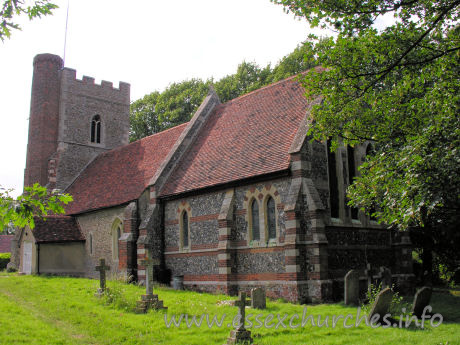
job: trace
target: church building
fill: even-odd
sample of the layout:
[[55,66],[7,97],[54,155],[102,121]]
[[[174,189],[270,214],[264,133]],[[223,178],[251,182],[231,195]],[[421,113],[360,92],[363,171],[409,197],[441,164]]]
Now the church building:
[[39,222],[33,231],[27,228],[19,232],[15,238],[19,270],[27,273],[58,274],[93,277],[99,259],[103,257],[111,268],[110,274],[139,282],[145,281],[145,269],[141,262],[147,255],[156,261],[156,280],[167,284],[174,276],[183,276],[185,289],[233,294],[255,287],[264,287],[268,296],[296,302],[320,302],[336,298],[343,289],[343,278],[350,269],[358,269],[364,284],[364,271],[369,263],[373,267],[385,266],[391,269],[393,281],[402,288],[410,286],[412,278],[411,247],[408,237],[378,224],[363,213],[347,206],[346,189],[351,183],[371,144],[354,147],[341,147],[335,152],[330,152],[328,142],[311,141],[307,136],[311,109],[320,99],[307,100],[301,85],[292,77],[254,91],[222,104],[212,88],[189,122],[131,143],[129,139],[130,84],[122,83],[117,88],[105,80],[99,85],[90,77],[76,78],[76,71],[65,67],[61,58],[50,53],[35,56],[26,165],[24,185],[37,182],[51,189],[58,188],[72,195],[74,199],[63,216],[53,216]]

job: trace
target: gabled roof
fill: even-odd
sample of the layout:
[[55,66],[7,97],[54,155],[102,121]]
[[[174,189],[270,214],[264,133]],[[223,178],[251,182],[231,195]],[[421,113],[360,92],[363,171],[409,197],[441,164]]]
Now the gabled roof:
[[45,219],[34,219],[35,223],[35,227],[32,231],[36,242],[39,243],[66,242],[72,242],[85,241],[84,237],[75,218],[68,216],[49,216]]
[[138,198],[149,185],[150,180],[187,124],[183,124],[168,130],[155,134],[119,148],[100,154],[86,168],[66,191],[72,195],[75,200],[66,207],[66,214],[76,214],[92,210],[124,204]]
[[285,170],[289,168],[289,149],[299,127],[306,114],[308,102],[304,95],[305,89],[292,77],[282,81],[252,92],[221,105],[216,106],[200,133],[171,175],[161,193],[162,196],[174,195],[185,192]]
[[11,241],[14,237],[14,235],[0,235],[0,253],[10,253],[11,251]]

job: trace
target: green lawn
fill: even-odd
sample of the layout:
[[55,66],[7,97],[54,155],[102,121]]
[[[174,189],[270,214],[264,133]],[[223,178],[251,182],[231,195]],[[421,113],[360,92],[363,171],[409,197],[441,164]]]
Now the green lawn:
[[[97,281],[85,279],[27,276],[0,273],[0,344],[204,344],[224,344],[231,328],[226,326],[237,313],[237,308],[226,305],[218,305],[219,301],[232,299],[228,296],[176,291],[165,288],[155,289],[168,308],[168,313],[151,311],[144,315],[138,315],[132,312],[135,302],[143,292],[143,288],[109,281],[108,285],[115,292],[113,302],[109,305],[106,298],[99,299],[93,296],[97,286]],[[322,322],[329,315],[329,327],[314,327],[310,325],[293,329],[289,328],[289,318],[297,313],[301,319],[304,306],[280,302],[268,302],[267,309],[262,312],[247,308],[246,314],[264,314],[260,319],[262,323],[271,312],[275,318],[269,323],[276,325],[278,313],[282,317],[287,314],[285,321],[286,328],[253,328],[252,333],[256,344],[449,344],[460,344],[460,296],[445,294],[434,294],[432,300],[433,312],[440,313],[444,316],[444,323],[435,329],[428,324],[425,329],[371,328],[363,323],[358,327],[344,328],[342,318],[333,329],[331,320],[334,315],[356,315],[357,309],[339,304],[328,304],[307,306],[307,315],[314,315],[315,323],[320,314]],[[208,327],[205,320],[201,327],[193,326],[189,329],[183,321],[180,327],[166,327],[164,318],[166,313],[169,322],[172,315],[188,314],[199,315],[207,312],[211,318],[216,315],[219,320],[226,314],[222,327]],[[300,324],[300,320],[295,319],[294,325]],[[354,324],[355,318],[346,324]]]

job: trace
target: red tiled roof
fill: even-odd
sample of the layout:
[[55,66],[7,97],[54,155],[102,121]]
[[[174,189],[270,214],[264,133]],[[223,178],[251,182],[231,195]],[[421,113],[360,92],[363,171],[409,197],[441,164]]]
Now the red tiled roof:
[[11,241],[14,237],[14,235],[0,235],[0,253],[10,253],[11,251]]
[[81,232],[77,222],[76,222],[75,218],[67,216],[49,216],[45,219],[35,219],[35,226],[32,232],[37,243],[62,242],[67,242],[84,241],[85,239]]
[[95,158],[66,191],[72,195],[75,200],[66,207],[66,214],[75,214],[91,210],[123,204],[138,198],[148,185],[150,180],[187,124],[183,124],[170,129],[142,139],[125,146],[101,154]]
[[304,95],[305,90],[295,80],[295,76],[252,92],[216,107],[190,149],[173,172],[161,194],[165,196],[216,185],[288,169],[289,165],[289,149],[301,122],[305,116],[308,102]]

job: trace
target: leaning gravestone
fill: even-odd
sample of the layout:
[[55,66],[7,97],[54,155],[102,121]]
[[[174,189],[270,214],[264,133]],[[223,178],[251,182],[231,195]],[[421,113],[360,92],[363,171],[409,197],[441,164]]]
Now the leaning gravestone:
[[257,309],[265,309],[266,307],[266,296],[265,291],[261,288],[255,288],[251,290],[251,307]]
[[344,281],[344,303],[347,305],[353,304],[354,305],[358,305],[359,303],[359,275],[358,271],[354,270],[350,270],[345,276]]
[[412,310],[412,314],[418,318],[421,318],[424,308],[429,305],[432,293],[432,289],[429,287],[425,286],[416,292],[413,303]]
[[369,320],[372,320],[372,317],[377,314],[379,315],[379,320],[381,320],[389,311],[389,310],[393,295],[393,293],[390,288],[385,288],[378,294],[371,308],[371,310],[369,314]]
[[111,269],[109,265],[108,267],[105,263],[105,259],[101,258],[100,257],[100,262],[98,266],[95,267],[95,270],[100,272],[99,273],[100,277],[99,278],[100,282],[100,286],[98,290],[97,291],[96,296],[100,297],[104,292],[106,288],[106,271]]

